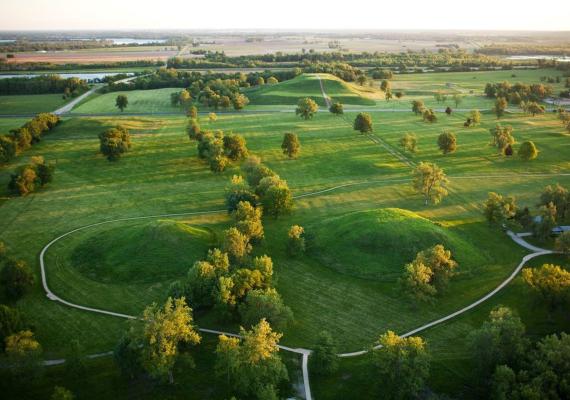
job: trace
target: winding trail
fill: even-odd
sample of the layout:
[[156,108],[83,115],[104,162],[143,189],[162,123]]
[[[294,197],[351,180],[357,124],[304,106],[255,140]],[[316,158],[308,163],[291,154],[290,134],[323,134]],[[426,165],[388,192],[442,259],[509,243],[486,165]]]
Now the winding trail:
[[[69,231],[58,236],[44,246],[39,255],[42,283],[47,296],[50,300],[58,302],[66,306],[90,312],[126,319],[137,319],[137,316],[76,304],[62,298],[53,292],[49,287],[47,278],[45,256],[50,247],[59,241],[77,232],[102,225],[121,222],[149,219],[226,213],[225,208],[216,210],[152,215],[122,218],[103,221],[86,225]],[[518,244],[533,252],[524,256],[512,273],[493,290],[474,302],[448,315],[433,321],[400,335],[402,337],[410,336],[455,318],[478,306],[495,295],[512,281],[528,261],[536,257],[554,253],[553,251],[539,248],[527,242],[522,238],[526,234],[516,234],[508,230],[509,237]],[[338,185],[330,188],[293,196],[297,199],[320,195],[344,188],[362,185],[367,185],[379,183],[397,183],[410,182],[411,178],[391,178],[378,180],[355,182]],[[309,378],[308,360],[312,350],[301,348],[295,348],[279,345],[279,349],[302,355],[303,390],[306,400],[312,400]],[[541,174],[523,173],[515,173],[511,174],[487,174],[461,175],[449,178],[458,179],[468,179],[511,178],[524,176],[529,177],[564,176],[570,176],[570,173],[555,174],[545,173]],[[237,334],[204,328],[198,328],[202,333],[240,337]],[[365,354],[370,350],[362,350],[338,354],[339,358],[353,357]],[[45,360],[44,365],[57,365],[65,362],[65,359]],[[322,81],[319,76],[322,91],[326,102],[330,105],[330,100],[324,91]],[[94,358],[110,355],[112,351],[88,356]],[[385,147],[389,151],[388,145],[378,142],[374,142]],[[376,346],[375,349],[382,347]]]

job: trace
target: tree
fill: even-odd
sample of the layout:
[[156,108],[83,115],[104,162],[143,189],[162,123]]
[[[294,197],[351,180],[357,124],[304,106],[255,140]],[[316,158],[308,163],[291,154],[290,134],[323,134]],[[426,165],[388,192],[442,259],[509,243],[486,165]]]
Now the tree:
[[41,372],[41,360],[42,348],[38,341],[34,338],[33,332],[29,330],[23,330],[8,336],[5,340],[5,352],[11,365],[11,369],[14,374],[21,379],[30,382],[37,378]]
[[279,331],[283,331],[293,319],[293,314],[290,308],[285,305],[281,297],[274,288],[258,289],[249,291],[245,299],[244,303],[239,306],[239,311],[242,321],[247,328],[255,325],[264,319],[275,329]]
[[34,192],[37,187],[43,187],[52,181],[55,169],[54,165],[46,163],[43,157],[39,156],[35,156],[31,158],[31,164],[26,164],[18,167],[11,177],[8,187],[12,192],[21,196],[25,196],[30,193]]
[[406,133],[404,136],[402,136],[399,142],[400,146],[406,151],[413,153],[417,153],[417,138],[415,134]]
[[126,95],[118,95],[116,99],[116,107],[120,109],[121,112],[123,112],[126,107],[127,109],[128,103],[128,99]]
[[566,254],[570,254],[570,231],[565,231],[557,238],[555,242],[555,246],[556,250],[562,253]]
[[438,146],[443,154],[447,154],[455,152],[457,147],[457,142],[456,135],[449,131],[445,130],[438,136]]
[[77,339],[72,339],[69,343],[66,350],[65,365],[66,372],[71,376],[78,377],[84,374],[86,370],[85,357],[84,351],[83,347]]
[[556,207],[557,214],[556,217],[557,220],[563,221],[567,220],[570,216],[570,196],[568,190],[557,183],[556,185],[552,186],[550,185],[546,186],[540,197],[539,205],[549,206],[547,205],[551,203]]
[[356,78],[357,83],[361,86],[364,86],[368,79],[367,78],[364,74],[360,75]]
[[290,158],[296,158],[300,150],[300,142],[296,133],[285,133],[281,147],[283,154],[287,155]]
[[526,109],[525,111],[530,114],[534,117],[538,114],[544,114],[545,110],[545,107],[541,105],[534,101],[526,103]]
[[249,99],[244,95],[240,93],[238,93],[233,96],[232,101],[233,106],[235,110],[240,110],[242,109],[249,104]]
[[262,218],[262,212],[260,208],[255,208],[247,201],[240,201],[237,206],[234,215],[236,222],[236,228],[253,242],[260,242],[264,237],[264,231],[261,218]]
[[339,358],[337,355],[337,347],[335,342],[330,333],[326,331],[322,331],[319,335],[310,358],[309,359],[311,371],[324,376],[330,375],[337,371],[339,366]]
[[380,90],[384,92],[391,89],[391,85],[389,81],[387,80],[382,80],[380,86]]
[[519,157],[524,160],[527,161],[535,159],[538,155],[538,150],[533,141],[526,141],[521,144],[521,145],[518,152]]
[[262,76],[258,77],[256,82],[258,86],[261,86],[265,84],[265,80]]
[[184,298],[173,299],[169,297],[163,307],[159,307],[155,302],[145,309],[142,318],[144,325],[142,335],[142,357],[143,365],[149,374],[154,377],[160,379],[167,377],[170,383],[174,383],[173,368],[179,354],[179,347],[182,343],[196,345],[200,343],[201,338],[193,324],[192,309],[187,306]]
[[424,113],[425,107],[424,102],[421,100],[413,100],[412,103],[412,110],[416,115],[420,115]]
[[291,192],[286,183],[283,181],[279,184],[270,186],[262,198],[262,202],[265,214],[273,216],[276,218],[280,215],[289,213],[292,209],[293,203]]
[[451,115],[453,110],[452,111],[451,107],[447,106],[449,107],[446,107],[445,112],[448,116]]
[[538,268],[525,268],[522,272],[523,280],[535,291],[537,291],[547,304],[553,309],[558,306],[564,305],[570,298],[570,273],[559,266],[551,264],[545,264]]
[[402,399],[415,398],[421,390],[425,388],[426,381],[429,376],[430,364],[430,356],[427,349],[427,345],[421,337],[408,337],[404,338],[400,337],[390,330],[379,337],[378,343],[381,347],[373,352],[374,362],[378,378],[382,383],[382,398],[393,399]]
[[278,399],[278,385],[288,379],[287,369],[278,355],[278,342],[282,335],[272,331],[270,324],[263,319],[248,332],[244,328],[240,328],[240,338],[234,338],[223,335],[219,335],[219,341],[216,351],[216,364],[215,369],[218,376],[225,377],[232,388],[245,398],[260,399]]
[[217,117],[216,113],[212,112],[210,112],[208,116],[209,122],[212,123],[216,122],[217,121]]
[[4,351],[5,347],[5,339],[10,336],[17,332],[21,331],[25,329],[25,324],[21,314],[18,309],[10,307],[6,305],[0,304],[0,351]]
[[179,101],[178,101],[181,107],[185,109],[188,108],[188,107],[192,101],[192,98],[188,90],[184,89],[179,93]]
[[238,175],[234,175],[231,179],[230,183],[226,188],[225,193],[226,201],[226,205],[229,213],[235,210],[240,202],[245,201],[256,207],[257,203],[257,197],[246,184],[242,176]]
[[330,112],[335,115],[342,115],[344,112],[343,104],[338,102],[332,103],[329,109]]
[[506,154],[506,149],[515,143],[515,140],[512,134],[513,130],[512,126],[502,126],[498,123],[494,128],[490,130],[492,137],[491,145],[498,148],[500,154]]
[[478,329],[473,331],[469,336],[469,344],[475,359],[476,369],[479,379],[483,382],[488,379],[498,365],[505,364],[514,367],[518,366],[529,346],[529,342],[525,335],[525,327],[520,318],[513,313],[509,308],[500,306],[490,312],[489,319]]
[[414,176],[413,187],[418,193],[423,195],[425,200],[426,205],[430,202],[438,204],[448,193],[446,186],[449,182],[443,170],[435,164],[427,162],[422,162],[414,169]]
[[276,84],[278,83],[278,79],[276,77],[272,76],[267,79],[267,84],[272,85]]
[[455,271],[458,265],[456,261],[452,259],[451,251],[445,249],[443,245],[439,244],[425,250],[419,252],[416,257],[415,261],[424,265],[431,269],[432,273],[430,284],[433,285],[438,292],[445,290],[451,277],[455,276]]
[[515,202],[515,198],[511,197],[504,197],[501,195],[494,192],[488,192],[488,198],[484,205],[484,213],[486,218],[489,223],[501,224],[512,218],[516,215],[517,209]]
[[305,252],[306,246],[304,234],[304,228],[298,225],[292,225],[288,232],[287,252],[292,256],[297,256],[302,254]]
[[415,261],[408,264],[404,267],[404,272],[399,282],[404,292],[410,297],[416,301],[431,301],[438,291],[436,289],[431,283],[433,276],[433,271],[427,266],[420,261]]
[[187,114],[187,116],[192,120],[197,120],[198,118],[198,110],[196,106],[192,106],[188,109]]
[[481,121],[481,113],[476,109],[475,109],[470,112],[471,126],[475,126],[479,124]]
[[248,155],[248,151],[245,139],[242,135],[233,134],[223,136],[223,145],[225,154],[230,160],[235,161],[245,159]]
[[533,224],[533,233],[539,240],[544,241],[552,234],[552,230],[556,225],[556,219],[557,211],[556,206],[552,203],[548,203],[550,204],[540,206],[539,209],[538,221]]
[[15,301],[19,299],[30,290],[34,283],[34,274],[24,261],[19,261],[11,259],[5,262],[4,268],[0,272],[0,283],[4,290],[6,296],[10,299]]
[[457,109],[462,102],[463,100],[463,95],[457,93],[453,95],[453,100],[455,104],[455,106]]
[[100,152],[106,156],[109,161],[116,161],[131,148],[131,141],[129,131],[124,126],[117,126],[119,127],[108,129],[99,135],[100,143]]
[[362,133],[362,134],[369,133],[373,131],[372,120],[370,114],[361,112],[356,117],[353,124],[353,129]]
[[128,334],[124,335],[119,342],[114,350],[113,354],[114,360],[118,367],[122,375],[131,380],[144,372],[144,369],[141,362],[141,353],[140,341],[133,337],[134,333],[132,331]]
[[493,110],[497,117],[497,118],[501,118],[504,114],[508,106],[508,104],[507,100],[503,97],[498,97],[495,102],[495,104]]
[[59,386],[55,386],[52,394],[50,398],[50,400],[73,400],[76,398],[75,397],[71,391],[63,387]]
[[434,111],[430,108],[431,109],[424,109],[422,115],[423,121],[432,123],[437,121],[437,117]]
[[300,116],[306,120],[312,119],[314,115],[318,110],[318,106],[316,102],[310,98],[299,99],[295,114]]
[[246,260],[252,248],[249,242],[249,238],[235,227],[232,227],[224,231],[224,236],[222,244],[222,250],[228,254],[232,263],[243,264]]
[[385,92],[385,99],[386,101],[390,101],[393,97],[393,96],[392,92],[390,88],[387,88]]
[[192,119],[188,122],[187,129],[187,133],[189,137],[190,140],[201,140],[202,136],[201,133],[201,129],[199,123],[197,119]]
[[402,100],[401,99],[404,95],[405,94],[401,91],[397,91],[396,93],[395,91],[395,95],[398,100]]

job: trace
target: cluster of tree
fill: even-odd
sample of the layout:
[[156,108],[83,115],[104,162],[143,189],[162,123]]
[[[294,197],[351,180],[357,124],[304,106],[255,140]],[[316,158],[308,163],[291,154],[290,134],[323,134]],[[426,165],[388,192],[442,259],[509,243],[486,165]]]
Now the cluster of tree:
[[[516,142],[513,135],[513,129],[511,125],[504,126],[497,124],[494,128],[490,129],[491,137],[490,145],[497,148],[500,155],[512,156],[514,153],[513,146]],[[537,147],[533,141],[525,141],[519,146],[518,155],[523,161],[529,161],[537,158],[539,152]]]
[[123,126],[117,126],[117,127],[109,129],[99,134],[100,146],[100,152],[110,161],[117,161],[122,155],[130,150],[131,146],[131,141],[130,134],[127,128]]
[[11,192],[20,196],[25,196],[33,192],[38,188],[42,188],[53,180],[53,176],[55,171],[55,165],[46,163],[42,156],[35,156],[31,158],[31,163],[19,166],[11,176],[11,178],[8,184],[8,188]]
[[335,102],[334,104],[333,102],[329,108],[329,112],[335,115],[343,115],[344,113],[344,108],[343,104],[339,102]]
[[554,334],[545,337],[535,343],[531,342],[526,335],[526,329],[522,321],[508,307],[499,307],[491,311],[489,318],[480,328],[472,332],[469,338],[471,352],[474,356],[474,377],[480,398],[489,398],[494,400],[509,399],[562,399],[568,397],[568,391],[567,378],[570,373],[570,366],[567,361],[570,357],[570,335],[563,333],[559,335]]
[[41,140],[42,136],[52,129],[60,122],[60,118],[56,114],[43,113],[39,114],[19,128],[11,130],[8,135],[0,135],[0,164],[9,162],[19,154]]
[[551,95],[552,95],[552,87],[544,84],[533,84],[529,85],[521,83],[512,84],[507,81],[500,83],[487,83],[484,90],[485,96],[492,98],[503,98],[512,104],[518,105],[522,102],[537,102]]
[[432,301],[437,294],[443,292],[447,287],[450,279],[455,273],[458,263],[452,259],[451,251],[445,249],[443,245],[439,244],[417,254],[415,259],[404,267],[404,272],[400,280],[400,284],[405,292],[412,298],[417,301]]
[[[570,222],[570,195],[567,189],[558,184],[553,186],[551,185],[546,186],[540,196],[537,213],[534,219],[528,207],[520,208],[517,206],[515,198],[511,196],[505,197],[493,192],[489,193],[488,198],[484,205],[484,214],[489,223],[496,224],[504,224],[510,222],[516,223],[524,228],[531,229],[537,238],[544,240],[551,236],[555,227]],[[558,239],[557,244],[560,248],[560,251],[566,252],[566,241],[569,235],[563,234]]]
[[[531,289],[539,294],[541,298],[548,306],[552,310],[558,307],[563,307],[567,306],[570,300],[570,272],[557,265],[549,264],[545,264],[538,268],[527,268],[523,269],[522,274],[523,280]],[[557,246],[560,251],[570,253],[570,232],[566,232],[557,239]]]
[[264,214],[276,217],[280,215],[289,213],[292,209],[293,205],[292,195],[286,181],[282,179],[273,171],[261,163],[260,157],[251,156],[242,164],[242,170],[245,174],[247,182],[240,176],[234,176],[229,186],[226,191],[226,202],[228,210],[232,211],[236,208],[238,203],[243,200],[248,201],[253,205],[262,204]]
[[369,69],[368,73],[372,78],[376,80],[380,80],[384,79],[389,80],[393,79],[394,75],[392,71],[388,69],[374,68],[370,70]]
[[398,53],[372,52],[348,52],[342,51],[318,52],[311,50],[298,53],[277,53],[257,55],[228,56],[223,52],[208,51],[204,54],[204,58],[178,59],[169,60],[168,65],[177,68],[210,68],[263,67],[270,68],[298,66],[305,66],[313,64],[336,63],[344,63],[354,67],[371,67],[377,69],[388,69],[402,73],[421,71],[425,68],[440,71],[469,71],[473,69],[493,69],[500,67],[511,70],[515,62],[481,54],[474,54],[463,50],[441,49],[438,53],[430,52],[417,52],[410,50]]
[[38,94],[61,93],[66,97],[75,97],[89,89],[86,81],[75,77],[63,78],[60,75],[54,74],[44,75],[34,77],[19,77],[0,79],[0,93],[8,95]]
[[223,131],[219,130],[215,132],[205,131],[201,131],[198,120],[191,118],[187,130],[190,138],[197,140],[198,157],[207,161],[210,167],[213,172],[223,172],[227,166],[232,161],[237,161],[242,160],[249,155],[245,139],[241,135],[235,134],[224,135]]
[[487,44],[474,50],[474,52],[480,54],[505,56],[503,55],[535,55],[537,54],[558,56],[562,54],[567,54],[570,50],[570,48],[565,44],[558,45],[540,44],[532,44],[528,43],[522,44],[511,43],[505,44],[500,44],[494,43],[492,44]]
[[541,105],[534,101],[530,101],[526,102],[522,100],[519,104],[520,107],[526,115],[527,114],[532,115],[533,117],[537,115],[538,114],[544,114],[545,110],[545,106]]

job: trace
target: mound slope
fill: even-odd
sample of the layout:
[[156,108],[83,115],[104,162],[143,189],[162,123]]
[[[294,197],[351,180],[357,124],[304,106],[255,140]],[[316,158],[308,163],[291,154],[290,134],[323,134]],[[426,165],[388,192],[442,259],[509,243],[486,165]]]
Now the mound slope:
[[203,257],[213,240],[212,233],[205,228],[187,225],[180,222],[168,220],[159,220],[126,227],[118,227],[98,233],[85,239],[74,249],[71,255],[71,260],[74,267],[91,279],[107,283],[117,283],[126,282],[131,283],[160,281],[177,278],[185,274],[193,262]]
[[396,208],[386,208],[354,212],[331,218],[314,227],[316,256],[322,263],[342,273],[362,278],[386,281],[394,281],[400,277],[405,264],[413,260],[418,252],[434,245],[441,244],[450,249],[461,266],[462,260],[469,260],[469,264],[484,261],[473,245],[454,231],[436,224],[410,211]]

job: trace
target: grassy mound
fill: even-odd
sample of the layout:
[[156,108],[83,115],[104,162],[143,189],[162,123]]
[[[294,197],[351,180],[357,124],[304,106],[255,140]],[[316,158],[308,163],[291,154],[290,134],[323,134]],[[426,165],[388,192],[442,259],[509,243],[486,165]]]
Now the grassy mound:
[[190,226],[179,222],[166,220],[159,220],[126,227],[117,227],[94,236],[89,237],[74,249],[71,256],[72,264],[82,273],[91,279],[107,283],[117,283],[126,282],[131,283],[152,282],[176,278],[185,274],[193,262],[205,255],[213,239],[210,231],[201,227]]
[[[256,105],[297,105],[299,98],[310,97],[317,102],[320,106],[325,107],[326,103],[322,95],[320,84],[317,74],[303,74],[295,78],[272,85],[266,85],[252,88],[243,92],[250,98],[250,103]],[[357,90],[351,85],[329,74],[320,74],[327,95],[335,101],[339,101],[344,104],[367,105],[371,106],[376,105],[374,101],[362,96],[361,92]]]
[[316,257],[324,264],[340,272],[361,278],[385,281],[393,281],[400,277],[405,264],[413,260],[418,252],[436,244],[442,244],[451,251],[460,264],[465,260],[470,264],[483,261],[476,248],[451,230],[440,226],[410,211],[394,208],[386,208],[349,213],[328,219],[314,228],[316,245]]

